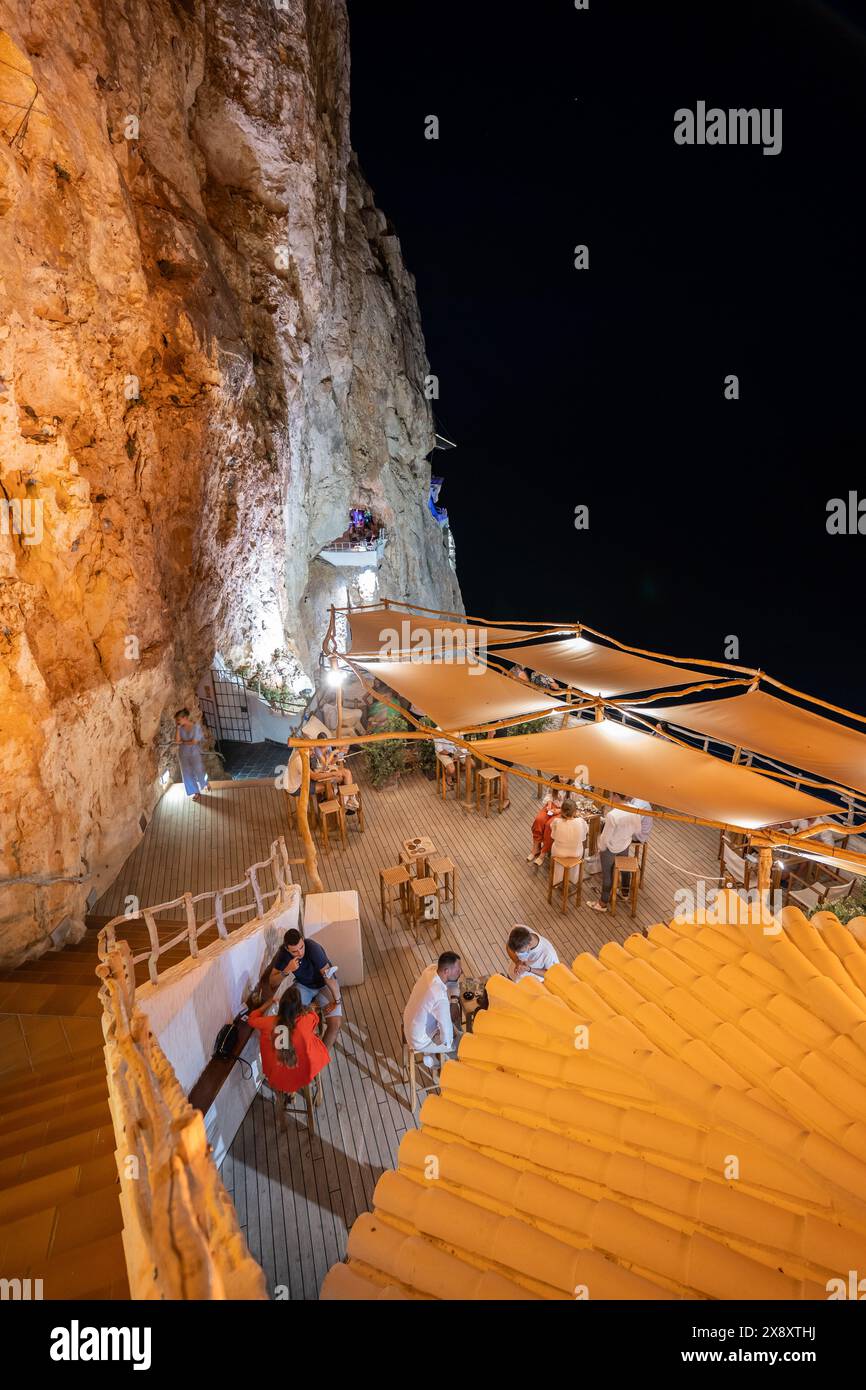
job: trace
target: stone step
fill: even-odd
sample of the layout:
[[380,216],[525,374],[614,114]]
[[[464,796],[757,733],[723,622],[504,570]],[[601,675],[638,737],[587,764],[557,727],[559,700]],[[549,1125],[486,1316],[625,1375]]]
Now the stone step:
[[43,1279],[43,1297],[47,1300],[71,1299],[80,1300],[129,1300],[130,1295],[123,1243],[120,1234],[113,1234],[74,1249],[48,1261]]
[[108,1094],[104,1066],[82,1074],[60,1077],[52,1083],[47,1083],[42,1087],[30,1087],[8,1092],[0,1101],[0,1115],[4,1134],[23,1127],[51,1114],[61,1114],[77,1105],[87,1105]]
[[0,1191],[78,1165],[82,1165],[107,1154],[113,1156],[116,1143],[113,1126],[108,1125],[96,1130],[89,1130],[0,1160]]
[[94,1071],[104,1077],[105,1065],[102,1050],[97,1045],[87,1050],[65,1055],[37,1068],[11,1071],[0,1077],[0,1114],[6,1101],[29,1089],[33,1091],[41,1090],[44,1095],[46,1087],[67,1088]]
[[100,1129],[113,1124],[106,1094],[104,1100],[89,1100],[87,1104],[61,1111],[50,1109],[50,1116],[13,1129],[4,1124],[0,1130],[0,1159],[34,1150],[42,1146],[92,1130]]
[[106,1201],[117,1201],[119,1194],[119,1183],[116,1163],[113,1151],[88,1160],[33,1177],[0,1191],[0,1226],[4,1227],[43,1210],[54,1209],[60,1212],[66,1205],[107,1189]]
[[[109,1231],[98,1229],[85,1239],[67,1246],[66,1239],[76,1229],[75,1224],[88,1221],[88,1213],[83,1209],[66,1223],[60,1247],[52,1236],[56,1212],[49,1210],[26,1217],[4,1230],[0,1239],[0,1278],[38,1278],[42,1280],[42,1295],[45,1300],[110,1298],[129,1299],[129,1290],[122,1240],[118,1227]],[[104,1193],[96,1194],[109,1217],[115,1213],[119,1224],[121,1206],[115,1198],[110,1203]]]
[[0,984],[0,1013],[35,1014],[100,1017],[102,1012],[97,987],[74,984],[34,984],[13,972],[9,979]]

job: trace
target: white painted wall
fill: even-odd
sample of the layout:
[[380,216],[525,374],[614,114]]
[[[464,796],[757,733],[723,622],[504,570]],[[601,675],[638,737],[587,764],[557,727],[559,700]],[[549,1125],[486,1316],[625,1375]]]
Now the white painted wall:
[[136,989],[136,1002],[145,1014],[183,1089],[188,1095],[210,1059],[219,1029],[234,1018],[288,929],[300,926],[301,888],[294,884],[283,899],[262,918],[254,920],[228,937],[206,946],[197,958],[190,958],[167,970],[154,985],[150,983]]

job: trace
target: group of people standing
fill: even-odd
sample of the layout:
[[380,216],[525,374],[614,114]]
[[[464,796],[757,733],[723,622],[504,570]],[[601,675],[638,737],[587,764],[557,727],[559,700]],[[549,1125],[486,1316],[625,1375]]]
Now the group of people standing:
[[[585,817],[580,814],[573,787],[549,788],[542,805],[531,823],[532,847],[526,861],[541,866],[547,855],[553,854],[558,858],[584,859],[589,826]],[[648,840],[652,829],[652,817],[638,812],[652,810],[649,802],[633,798],[626,802],[634,811],[610,807],[604,816],[598,842],[602,881],[599,899],[587,905],[595,910],[604,911],[608,909],[612,884],[614,863],[617,856],[628,853],[633,843],[641,844]],[[553,883],[560,884],[564,874],[563,865],[555,861]],[[576,881],[580,865],[574,865],[568,871],[572,880]],[[620,793],[614,793],[614,800],[627,801]]]

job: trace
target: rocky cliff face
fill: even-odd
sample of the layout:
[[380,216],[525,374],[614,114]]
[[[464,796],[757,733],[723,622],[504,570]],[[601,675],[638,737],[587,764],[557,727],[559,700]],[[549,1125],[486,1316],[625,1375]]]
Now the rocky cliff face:
[[412,279],[351,153],[348,124],[348,32],[343,0],[81,0],[0,0],[0,570],[0,957],[12,960],[80,930],[88,894],[102,889],[140,835],[139,822],[157,800],[161,747],[172,736],[171,712],[189,699],[213,655],[259,659],[287,646],[312,675],[328,602],[345,602],[345,574],[315,558],[323,544],[343,531],[349,506],[364,503],[382,516],[390,536],[380,576],[381,593],[451,609],[462,605],[440,532],[426,508],[433,427],[422,387],[427,366]]

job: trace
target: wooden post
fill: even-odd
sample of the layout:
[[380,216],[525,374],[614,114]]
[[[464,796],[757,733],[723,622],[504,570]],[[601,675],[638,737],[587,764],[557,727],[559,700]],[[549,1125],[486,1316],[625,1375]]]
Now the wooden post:
[[337,728],[337,737],[342,738],[342,686],[339,682],[336,687]]
[[310,774],[310,750],[303,747],[300,751],[302,763],[302,776],[297,809],[298,826],[302,843],[306,868],[310,887],[315,893],[323,893],[324,889],[318,873],[316,848],[309,824],[309,800],[311,779]]
[[761,846],[758,851],[758,889],[763,901],[764,893],[769,893],[771,887],[772,867],[772,859],[773,851],[772,846]]
[[761,923],[765,930],[769,928],[773,920],[772,895],[773,848],[770,844],[758,848],[758,900]]

